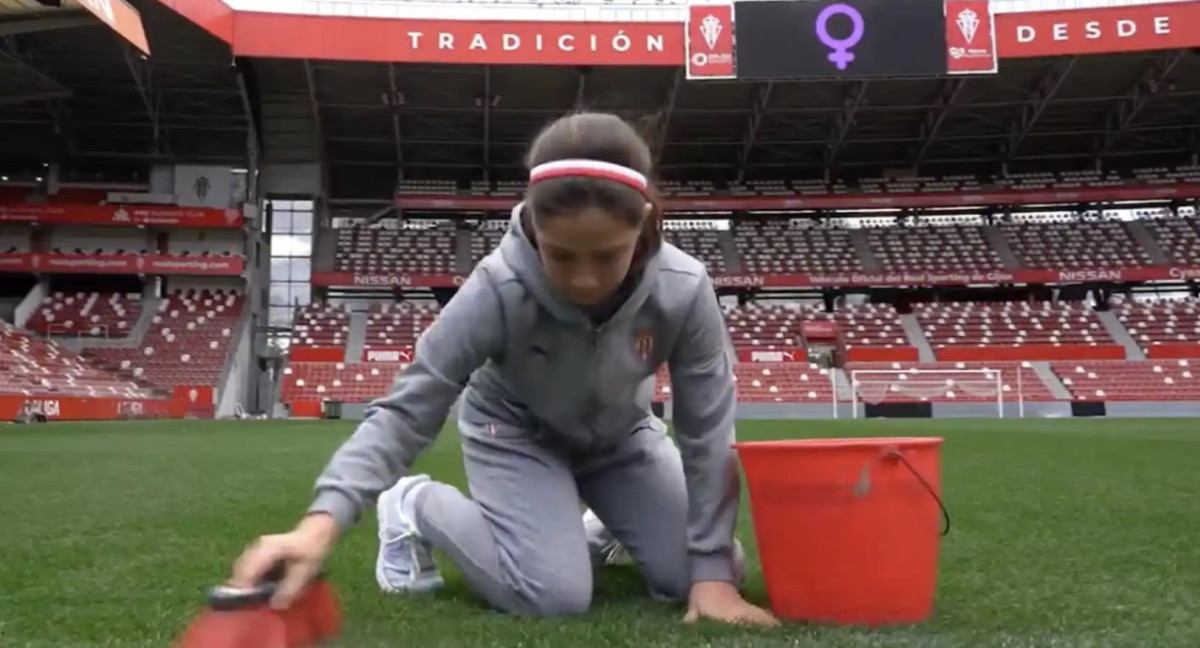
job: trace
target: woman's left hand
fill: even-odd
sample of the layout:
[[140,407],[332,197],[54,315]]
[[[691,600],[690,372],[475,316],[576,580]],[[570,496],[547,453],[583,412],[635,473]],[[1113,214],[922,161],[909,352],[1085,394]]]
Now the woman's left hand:
[[780,623],[771,613],[744,600],[732,582],[707,581],[694,583],[690,591],[687,614],[684,618],[684,623],[693,623],[701,619],[709,619],[732,624],[744,624],[766,626],[776,626]]

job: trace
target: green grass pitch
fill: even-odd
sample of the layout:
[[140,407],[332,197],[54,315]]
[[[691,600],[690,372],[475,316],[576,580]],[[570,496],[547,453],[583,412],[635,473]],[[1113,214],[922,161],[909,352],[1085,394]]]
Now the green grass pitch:
[[[445,560],[448,588],[431,599],[388,598],[377,592],[373,572],[376,543],[373,510],[339,546],[328,564],[346,614],[345,648],[495,646],[530,647],[882,647],[1200,647],[1200,427],[1195,420],[1073,420],[743,422],[741,439],[826,436],[943,435],[944,492],[955,526],[943,544],[938,604],[934,618],[921,626],[871,631],[791,625],[769,631],[680,624],[681,608],[648,600],[635,570],[602,569],[592,613],[565,620],[520,620],[483,609]],[[242,547],[259,534],[289,529],[309,501],[313,479],[353,424],[346,422],[144,422],[0,427],[0,645],[5,648],[166,647],[191,617],[208,585],[223,578]],[[450,428],[417,466],[444,480],[463,483],[457,436]],[[754,558],[748,596],[764,602],[748,508],[743,509],[740,531]]]

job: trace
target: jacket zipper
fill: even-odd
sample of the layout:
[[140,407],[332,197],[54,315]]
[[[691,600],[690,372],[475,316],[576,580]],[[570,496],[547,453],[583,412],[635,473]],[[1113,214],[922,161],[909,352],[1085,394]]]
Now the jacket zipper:
[[599,350],[598,342],[604,325],[597,326],[589,322],[588,327],[589,351],[589,368],[586,387],[587,391],[586,419],[586,426],[591,436],[590,445],[593,450],[600,444],[600,438],[593,426],[593,419],[599,408],[596,392],[598,380]]

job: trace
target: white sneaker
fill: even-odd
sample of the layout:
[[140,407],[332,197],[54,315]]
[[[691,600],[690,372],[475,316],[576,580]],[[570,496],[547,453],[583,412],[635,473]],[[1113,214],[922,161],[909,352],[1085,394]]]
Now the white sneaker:
[[427,475],[417,475],[399,479],[397,484],[380,495],[377,502],[380,543],[376,567],[376,576],[379,587],[386,593],[418,593],[431,592],[440,588],[445,584],[432,555],[432,549],[427,540],[419,536],[414,522],[406,516],[401,506],[404,499],[414,486],[431,481]]
[[[627,550],[622,546],[590,508],[583,513],[583,523],[590,553],[594,564],[603,566],[624,565],[631,565],[636,564]],[[736,584],[740,587],[744,583],[746,576],[746,558],[744,548],[740,540],[734,538],[734,555]]]
[[603,566],[618,565],[633,565],[634,561],[629,553],[616,539],[590,508],[583,513],[583,522],[590,552],[594,564]]

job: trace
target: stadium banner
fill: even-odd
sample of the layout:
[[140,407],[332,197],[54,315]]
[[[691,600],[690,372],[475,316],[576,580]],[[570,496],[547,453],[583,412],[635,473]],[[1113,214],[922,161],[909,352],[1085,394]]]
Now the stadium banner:
[[730,4],[689,6],[686,29],[686,79],[694,80],[730,79],[737,78],[734,54],[734,41],[736,37],[734,33],[733,8]]
[[945,0],[945,13],[947,49],[947,73],[952,74],[995,74],[998,70],[998,59],[994,28],[995,24],[990,0]]
[[1000,14],[997,18],[997,48],[1002,58],[1017,58],[1162,50],[1200,47],[1200,2],[1188,1],[1099,7],[1080,9]]
[[947,71],[946,35],[943,0],[811,0],[803,2],[792,0],[744,0],[734,4],[734,22],[739,37],[734,40],[738,80],[774,80],[824,78],[927,77],[944,75]]
[[401,347],[374,347],[364,348],[362,354],[361,358],[363,362],[374,363],[408,363],[412,362],[414,350],[413,346],[403,346]]
[[311,279],[312,285],[322,287],[355,288],[381,287],[402,288],[435,288],[458,287],[464,283],[466,276],[459,275],[389,274],[343,272],[313,272]]
[[778,288],[833,287],[916,286],[930,286],[1011,283],[1020,284],[1107,283],[1154,281],[1164,280],[1179,281],[1200,279],[1200,266],[1154,266],[1134,268],[1055,270],[1034,269],[1026,270],[979,272],[860,272],[825,274],[731,274],[713,276],[713,284],[720,288]]
[[136,255],[130,254],[110,255],[21,253],[0,253],[0,272],[19,273],[95,274],[227,276],[240,276],[244,269],[244,260],[239,257],[208,257],[173,255]]
[[[272,58],[315,59],[375,62],[520,65],[670,66],[689,65],[688,21],[639,22],[523,21],[404,19],[231,11],[218,0],[160,0],[232,45],[233,55]],[[1200,1],[1187,0],[1140,5],[1099,6],[1082,9],[994,14],[995,51],[1000,59],[1200,47],[1200,30],[1187,28],[1200,22]],[[847,12],[826,20],[834,46],[819,49],[817,59],[808,63],[829,68],[829,55],[860,55],[860,46],[843,43],[854,34]],[[938,74],[946,74],[946,24],[942,0],[930,0],[937,13],[913,35],[934,37],[918,46],[937,50]],[[882,34],[876,20],[859,0],[836,3],[831,0],[818,0],[813,3],[789,2],[776,4],[842,6],[864,17],[863,41]],[[908,11],[911,1],[874,0],[891,6],[891,11]],[[907,50],[915,38],[903,38],[883,47]],[[794,25],[782,24],[775,31],[787,31],[789,41],[797,37]],[[905,33],[904,27],[888,25],[882,33]],[[914,56],[907,53],[903,61],[913,62]],[[936,60],[931,50],[928,62]],[[887,67],[901,67],[898,61]]]
[[150,56],[150,50],[142,21],[139,12],[124,0],[78,0],[78,4],[82,6],[103,22],[112,30],[135,47],[146,56]]
[[292,345],[287,352],[291,361],[323,362],[343,362],[345,355],[345,348],[341,347],[329,347]]
[[[945,272],[857,272],[822,274],[726,274],[712,276],[713,284],[719,288],[794,288],[902,286],[943,286],[1004,283],[1025,284],[1103,283],[1200,280],[1200,265],[1194,266],[1157,266],[1130,268],[1086,268],[1066,270],[1043,269]],[[352,288],[356,287],[447,288],[460,287],[465,279],[464,275],[364,275],[342,272],[313,273],[312,285],[322,287]]]
[[[1200,197],[1200,183],[1185,184],[1031,190],[999,190],[979,192],[950,191],[935,193],[905,193],[767,196],[666,197],[663,201],[665,211],[717,212],[767,210],[771,211],[788,210],[831,209],[848,210],[894,208],[1001,206],[1030,204],[1045,205],[1073,205],[1114,201],[1156,201]],[[421,195],[400,194],[395,199],[396,206],[402,209],[454,211],[487,211],[508,212],[521,198],[517,196]]]
[[51,421],[109,420],[140,419],[185,418],[189,404],[178,399],[132,399],[75,397],[40,395],[0,395],[0,421],[17,421],[37,413]]
[[37,224],[136,226],[170,226],[204,228],[241,228],[244,224],[244,216],[239,209],[223,209],[135,205],[5,204],[0,206],[0,222],[15,222]]
[[461,64],[580,66],[584,65],[681,66],[684,56],[684,33],[681,22],[611,22],[397,19],[358,17],[236,13],[234,55],[271,58],[314,58],[344,61]]

